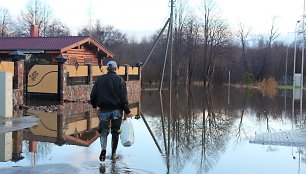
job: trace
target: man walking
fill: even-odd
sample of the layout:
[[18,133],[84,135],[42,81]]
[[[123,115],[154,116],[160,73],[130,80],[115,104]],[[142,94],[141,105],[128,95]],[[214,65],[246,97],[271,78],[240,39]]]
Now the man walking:
[[104,161],[106,157],[107,137],[111,127],[112,141],[112,154],[111,158],[116,160],[116,149],[117,149],[123,112],[124,111],[127,117],[131,117],[132,115],[128,105],[127,92],[126,84],[122,77],[121,77],[116,74],[117,64],[115,61],[109,61],[107,64],[107,74],[102,75],[96,80],[94,85],[92,89],[90,97],[93,108],[99,107],[99,111],[98,115],[99,119],[99,126],[98,131],[100,134],[100,141],[102,150],[99,157],[100,161]]

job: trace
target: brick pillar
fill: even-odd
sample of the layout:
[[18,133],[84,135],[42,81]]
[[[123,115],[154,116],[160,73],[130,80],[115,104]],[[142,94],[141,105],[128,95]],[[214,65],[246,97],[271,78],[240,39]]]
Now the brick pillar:
[[85,117],[87,121],[87,129],[85,130],[90,131],[92,128],[92,120],[91,113],[92,112],[88,111],[86,112],[85,113]]
[[34,166],[36,165],[36,161],[37,147],[37,141],[33,140],[30,139],[29,142],[29,151],[31,155],[31,165]]
[[[14,68],[13,85],[13,89],[15,92],[16,98],[17,101],[13,102],[17,105],[19,105],[23,104],[24,96],[24,86],[25,78],[27,74],[26,74],[24,66],[25,66],[25,61],[23,60],[17,59],[13,59],[14,61]],[[18,92],[16,92],[17,89]]]
[[143,63],[139,62],[137,64],[136,62],[136,67],[138,67],[138,80],[142,81],[141,80],[141,76],[142,68],[142,64]]
[[29,142],[29,152],[31,152],[36,153],[37,151],[37,141],[33,140],[30,139]]
[[87,63],[84,65],[87,65],[88,69],[88,75],[87,84],[91,85],[93,81],[92,70],[92,63]]
[[63,145],[65,142],[63,135],[64,135],[64,128],[65,120],[66,120],[62,110],[61,110],[57,112],[57,135],[56,144],[59,145]]
[[124,64],[125,68],[125,74],[124,79],[125,81],[129,81],[129,73],[128,75],[129,65],[128,64]]
[[22,92],[24,88],[24,80],[25,74],[24,69],[25,71],[24,66],[24,60],[18,60],[14,59],[14,70],[13,85],[13,89],[20,89]]
[[66,57],[61,55],[57,57],[56,58],[58,62],[58,101],[61,103],[63,103],[65,98],[64,97],[64,91],[66,84],[66,79],[65,66],[65,62],[69,59]]
[[20,131],[15,131],[12,133],[13,141],[13,147],[12,160],[14,161],[18,161],[22,159],[23,158],[21,154],[22,154],[22,150],[23,144],[22,145],[23,135],[23,130],[18,130]]
[[64,102],[64,63],[58,63],[58,99],[61,103]]
[[138,80],[142,81],[141,80],[141,76],[142,68],[140,65],[138,68]]

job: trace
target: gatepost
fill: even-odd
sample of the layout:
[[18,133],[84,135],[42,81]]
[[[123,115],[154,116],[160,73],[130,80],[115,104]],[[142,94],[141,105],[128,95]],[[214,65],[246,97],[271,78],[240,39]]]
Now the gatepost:
[[65,72],[63,71],[65,70],[64,66],[65,62],[69,59],[66,57],[61,55],[56,57],[58,64],[58,92],[57,90],[58,94],[58,101],[59,99],[60,103],[63,103],[64,101],[64,89],[66,85],[66,80],[64,76]]
[[[13,93],[12,86],[13,86],[12,82],[12,78],[13,78],[11,73],[4,72],[0,72],[0,119],[5,119],[14,117],[13,116],[13,101],[12,97]],[[7,161],[12,159],[12,132],[7,132],[9,133],[4,133],[0,134],[0,161]]]
[[124,79],[125,81],[129,81],[129,65],[128,64],[124,64],[125,68],[125,74]]
[[0,72],[0,96],[0,117],[8,118],[12,118],[13,116],[13,109],[12,111],[13,101],[12,97],[13,93],[12,86],[13,86],[12,82],[12,78],[13,78],[11,73],[4,72]]
[[23,97],[24,92],[28,93],[26,92],[28,91],[24,91],[24,85],[27,84],[27,75],[25,71],[25,54],[19,51],[14,51],[8,54],[11,56],[14,63],[14,69],[13,84],[13,88],[15,95],[15,100],[16,100],[13,105],[13,106],[17,105],[16,106],[23,104],[24,100],[24,95]]

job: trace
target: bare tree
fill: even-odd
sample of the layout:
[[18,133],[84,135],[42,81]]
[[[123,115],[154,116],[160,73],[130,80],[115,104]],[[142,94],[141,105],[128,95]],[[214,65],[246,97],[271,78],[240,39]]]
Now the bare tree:
[[30,25],[35,24],[39,25],[39,35],[43,37],[56,36],[70,35],[70,31],[68,27],[63,24],[59,19],[54,18],[51,7],[44,3],[43,4],[41,0],[29,0],[27,5],[26,6],[25,10],[21,10],[20,14],[17,19],[17,23],[15,25],[15,36],[29,36],[30,32]]
[[219,17],[215,11],[216,7],[213,1],[214,0],[202,0],[203,4],[201,10],[204,17],[203,21],[204,21],[203,25],[204,31],[203,40],[204,54],[203,58],[204,62],[204,85],[209,87],[212,83],[213,78],[216,65],[216,60],[217,58],[221,58],[222,56],[225,52],[224,47],[230,42],[231,38],[231,33],[228,28],[228,26],[224,20]]
[[18,16],[16,25],[15,30],[15,35],[18,36],[29,36],[30,34],[30,25],[34,24],[34,23],[38,25],[39,27],[39,34],[42,36],[46,36],[46,29],[51,19],[51,11],[50,7],[44,4],[42,4],[40,0],[29,0],[26,6],[25,10],[21,10],[20,15]]
[[235,35],[239,38],[242,48],[242,61],[244,64],[245,72],[248,73],[249,71],[248,64],[246,56],[246,53],[247,41],[250,31],[250,29],[246,29],[241,22],[240,24],[239,22],[239,29],[237,34]]
[[174,46],[174,50],[173,54],[176,60],[175,62],[174,75],[176,77],[174,77],[176,84],[178,83],[180,76],[180,70],[185,67],[181,67],[182,62],[184,58],[184,52],[186,47],[185,44],[184,33],[184,29],[186,21],[186,4],[187,4],[185,0],[179,0],[181,1],[177,1],[176,4],[174,15],[174,20],[173,25],[174,29],[174,33],[173,38],[174,36],[174,43],[173,41]]
[[0,37],[7,37],[11,35],[9,34],[11,34],[9,30],[10,30],[11,22],[11,17],[10,17],[8,9],[4,8],[0,8]]
[[204,85],[205,87],[207,82],[207,78],[208,62],[207,61],[209,53],[209,47],[208,49],[209,43],[209,30],[212,17],[211,14],[214,7],[214,5],[211,0],[203,0],[203,6],[201,10],[204,16],[204,22],[203,26],[204,30],[203,42],[204,50],[203,63],[204,77],[203,79]]
[[127,35],[119,31],[119,30],[112,26],[108,25],[105,26],[101,25],[100,20],[97,20],[94,26],[93,27],[87,26],[86,26],[77,34],[81,36],[88,35],[92,37],[101,44],[102,44],[107,48],[111,50],[116,53],[116,57],[121,57],[123,56],[122,51],[125,44],[127,44]]
[[44,32],[44,35],[48,37],[61,36],[69,36],[70,34],[70,30],[67,26],[57,19],[54,19],[48,26]]
[[266,41],[263,37],[259,40],[257,48],[258,48],[256,64],[257,67],[253,67],[253,71],[257,72],[255,73],[257,74],[253,73],[255,76],[257,80],[259,80],[264,78],[272,74],[269,67],[270,65],[270,68],[273,63],[272,56],[272,51],[273,43],[278,36],[279,36],[278,31],[275,26],[275,18],[272,20],[272,24],[270,29],[269,31],[268,38]]
[[191,84],[195,69],[196,61],[196,57],[199,50],[199,36],[200,30],[199,32],[200,27],[198,22],[194,16],[189,16],[187,19],[187,23],[186,30],[185,35],[186,33],[186,53],[188,61],[186,69],[186,83],[190,85]]

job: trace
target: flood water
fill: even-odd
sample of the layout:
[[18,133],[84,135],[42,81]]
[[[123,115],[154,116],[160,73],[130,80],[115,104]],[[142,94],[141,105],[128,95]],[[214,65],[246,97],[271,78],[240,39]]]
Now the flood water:
[[173,173],[193,173],[222,174],[226,173],[241,174],[261,174],[266,173],[289,174],[298,174],[306,172],[306,148],[302,146],[253,144],[248,141],[259,133],[272,133],[289,130],[305,130],[305,107],[302,108],[304,114],[300,115],[300,100],[295,100],[293,110],[292,91],[279,90],[275,96],[264,95],[256,90],[229,87],[215,88],[205,92],[200,86],[187,89],[178,87],[173,89],[171,109],[169,105],[169,91],[164,91],[161,98],[159,91],[149,90],[143,90],[139,101],[131,103],[132,112],[137,116],[132,119],[135,136],[135,143],[130,147],[123,147],[120,143],[117,152],[120,158],[114,161],[110,159],[110,142],[108,145],[106,162],[99,162],[100,146],[99,136],[97,132],[98,120],[96,114],[88,103],[65,103],[63,111],[51,112],[31,108],[23,115],[33,115],[40,118],[39,124],[31,128],[18,131],[11,133],[11,145],[0,149],[9,155],[0,158],[0,173],[63,173],[67,174],[110,173],[146,173],[150,174]]

